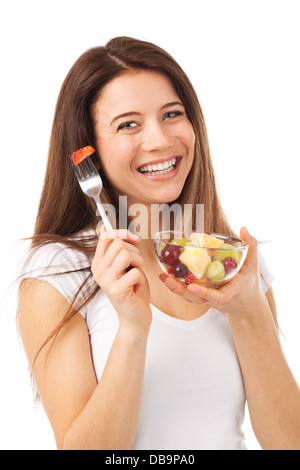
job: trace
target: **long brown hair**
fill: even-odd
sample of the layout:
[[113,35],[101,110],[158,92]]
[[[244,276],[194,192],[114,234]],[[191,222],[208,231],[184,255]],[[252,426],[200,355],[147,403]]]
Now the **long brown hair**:
[[[217,193],[214,173],[211,161],[206,128],[202,111],[195,91],[190,81],[180,66],[166,51],[151,43],[128,37],[118,37],[111,40],[103,47],[92,48],[83,53],[72,67],[64,81],[58,99],[53,122],[46,173],[32,241],[33,248],[37,248],[46,243],[59,241],[70,247],[89,255],[94,252],[97,240],[96,236],[92,244],[72,239],[72,235],[86,228],[96,226],[97,222],[95,202],[81,191],[70,163],[70,155],[76,150],[87,145],[96,147],[93,120],[93,108],[103,87],[116,77],[129,71],[150,70],[161,73],[171,81],[185,108],[188,117],[193,126],[196,137],[194,160],[190,173],[180,196],[176,202],[182,204],[204,204],[205,212],[204,226],[206,231],[233,234],[224,214]],[[85,268],[89,273],[86,285],[81,286],[81,290],[89,284],[89,291],[82,302],[78,291],[71,307],[63,320],[50,337],[56,335],[62,327],[95,296],[99,289],[95,282],[91,285],[90,281],[92,277],[89,265]],[[100,169],[100,173],[103,181],[102,202],[112,204],[118,212],[117,200],[108,181]],[[93,157],[95,163],[100,161],[96,151]]]
[[[57,102],[50,141],[47,169],[34,231],[35,243],[39,243],[38,238],[41,234],[57,235],[67,237],[89,226],[95,225],[96,221],[94,201],[82,192],[76,180],[69,157],[77,149],[87,145],[96,147],[93,120],[93,108],[103,87],[116,77],[130,70],[153,70],[161,73],[169,78],[185,107],[187,115],[194,128],[196,139],[194,163],[180,198],[180,203],[205,204],[205,230],[232,233],[221,208],[217,194],[213,168],[211,162],[205,123],[197,96],[188,78],[176,61],[166,52],[154,44],[127,37],[113,38],[105,47],[96,47],[88,50],[77,60],[69,72],[62,86]],[[103,183],[103,189],[101,196],[102,202],[113,204],[117,208],[117,203],[109,182],[99,168]],[[92,159],[100,161],[96,151]]]

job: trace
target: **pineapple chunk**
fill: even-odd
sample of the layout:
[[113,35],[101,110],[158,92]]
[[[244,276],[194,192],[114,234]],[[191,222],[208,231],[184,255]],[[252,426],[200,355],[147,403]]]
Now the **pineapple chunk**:
[[206,249],[196,248],[198,249],[186,248],[183,252],[179,257],[180,261],[187,266],[190,271],[199,279],[204,275],[206,271],[208,266],[211,262],[211,258],[208,254]]
[[224,243],[224,241],[210,235],[203,233],[192,233],[189,238],[192,240],[191,243],[194,246],[201,248],[217,248],[221,247]]

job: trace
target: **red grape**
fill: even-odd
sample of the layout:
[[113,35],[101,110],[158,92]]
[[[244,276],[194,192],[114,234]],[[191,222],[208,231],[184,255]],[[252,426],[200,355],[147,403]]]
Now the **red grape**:
[[186,277],[188,273],[188,269],[187,266],[182,263],[179,263],[173,267],[173,273],[175,277],[185,278]]
[[233,270],[237,268],[237,262],[235,258],[231,257],[226,257],[226,258],[222,260],[223,265],[224,265],[226,275],[227,274],[228,274]]
[[197,279],[197,278],[193,273],[189,272],[188,272],[187,276],[185,278],[185,284],[187,285],[191,283],[193,281]]
[[159,259],[161,262],[170,266],[174,266],[180,262],[179,257],[181,253],[182,250],[180,246],[172,244],[167,244],[163,249],[160,254]]

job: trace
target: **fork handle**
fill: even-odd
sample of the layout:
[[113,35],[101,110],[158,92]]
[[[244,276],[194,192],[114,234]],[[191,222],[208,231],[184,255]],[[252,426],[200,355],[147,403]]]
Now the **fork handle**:
[[113,228],[105,212],[99,197],[98,198],[94,198],[102,220],[107,231],[109,231],[113,230]]
[[[101,202],[100,199],[101,198],[94,198],[95,201],[101,217],[105,227],[107,231],[113,230],[113,228],[105,212]],[[131,270],[134,267],[130,266],[124,270],[127,272]]]

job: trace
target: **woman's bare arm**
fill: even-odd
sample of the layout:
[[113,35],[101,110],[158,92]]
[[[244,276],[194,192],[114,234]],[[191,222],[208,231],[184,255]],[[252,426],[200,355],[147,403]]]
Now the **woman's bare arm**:
[[290,370],[281,347],[276,326],[267,300],[257,305],[257,315],[246,316],[229,315],[230,322],[236,348],[243,376],[250,417],[254,431],[259,442],[264,450],[300,450],[300,393],[298,385]]
[[92,361],[88,331],[85,320],[78,314],[60,331],[56,339],[45,346],[35,359],[37,352],[48,336],[62,319],[69,305],[65,298],[47,282],[28,279],[21,284],[18,314],[20,332],[42,403],[51,423],[59,449],[126,449],[131,447],[136,430],[143,379],[147,334],[127,329],[123,327],[119,329],[114,342],[101,381],[97,383]]

